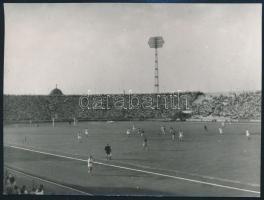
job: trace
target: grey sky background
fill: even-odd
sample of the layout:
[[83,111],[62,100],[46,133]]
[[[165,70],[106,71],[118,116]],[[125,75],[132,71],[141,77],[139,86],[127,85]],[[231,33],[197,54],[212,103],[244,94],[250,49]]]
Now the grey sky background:
[[89,88],[92,93],[121,93],[130,89],[134,92],[154,92],[154,49],[150,49],[147,43],[150,36],[163,36],[165,43],[163,48],[159,50],[159,58],[160,92],[167,92],[181,90],[212,92],[251,90],[261,90],[261,4],[5,4],[5,51],[4,74],[4,94],[48,94],[57,85],[66,94],[85,94]]

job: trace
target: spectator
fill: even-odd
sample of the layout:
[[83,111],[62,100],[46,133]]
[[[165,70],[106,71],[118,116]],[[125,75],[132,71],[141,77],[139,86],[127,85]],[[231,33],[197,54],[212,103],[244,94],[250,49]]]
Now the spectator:
[[13,188],[9,180],[7,181],[9,182],[7,182],[5,190],[7,190],[4,192],[8,195],[9,195],[14,193]]
[[34,184],[33,184],[30,194],[34,195],[35,193],[36,195],[36,189]]
[[28,193],[27,189],[25,185],[23,185],[21,189],[21,194],[28,194]]
[[15,177],[11,175],[9,181],[10,179],[10,185],[14,193],[14,187],[16,186],[16,182]]
[[25,185],[24,184],[21,188],[16,184],[16,180],[15,177],[11,174],[10,174],[6,171],[5,175],[4,184],[4,194],[10,195],[14,194],[18,195],[23,194],[21,195],[30,194],[36,195],[35,194],[39,195],[43,195],[44,193],[44,186],[42,184],[36,189],[34,182],[34,180],[32,180],[32,189],[30,193]]
[[36,190],[35,194],[38,195],[44,195],[44,188],[42,184],[41,184],[37,190]]
[[19,188],[16,184],[14,187],[14,191],[13,194],[15,194],[20,195],[21,193]]

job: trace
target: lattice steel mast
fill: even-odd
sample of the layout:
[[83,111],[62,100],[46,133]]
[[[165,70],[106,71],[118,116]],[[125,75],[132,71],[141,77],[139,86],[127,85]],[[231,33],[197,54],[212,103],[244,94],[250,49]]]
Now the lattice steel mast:
[[155,92],[159,93],[159,78],[158,61],[158,48],[161,48],[163,46],[164,42],[163,38],[161,36],[157,36],[155,37],[151,37],[148,42],[148,43],[150,47],[151,48],[155,48],[155,60],[154,77],[154,86]]

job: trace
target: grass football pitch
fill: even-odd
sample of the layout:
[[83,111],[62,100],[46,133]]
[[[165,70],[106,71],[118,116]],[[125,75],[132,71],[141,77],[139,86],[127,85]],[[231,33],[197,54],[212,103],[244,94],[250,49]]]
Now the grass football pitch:
[[[105,195],[139,195],[172,196],[246,196],[251,197],[260,196],[260,173],[261,127],[260,123],[238,123],[226,124],[223,128],[223,135],[219,134],[218,128],[222,126],[219,122],[169,122],[144,121],[140,122],[80,122],[75,126],[64,123],[56,123],[54,128],[49,124],[41,124],[37,127],[29,127],[29,125],[10,125],[4,127],[4,166],[31,176],[50,181],[45,183],[47,193],[51,183],[55,183],[66,187],[51,192],[57,194],[65,194],[65,190],[72,189],[81,192],[78,194]],[[169,127],[183,130],[184,137],[182,142],[178,142],[178,131],[174,142],[171,138]],[[133,125],[137,128],[142,128],[145,132],[143,137],[132,131],[129,137],[125,131]],[[92,173],[88,173],[86,160],[91,153],[95,160]],[[112,147],[112,160],[106,161],[104,148],[107,143]],[[148,141],[148,150],[142,147],[144,136]],[[162,135],[160,129],[162,125],[166,127],[167,135]],[[79,131],[83,132],[81,142],[76,139]],[[244,133],[248,129],[252,137],[248,140]],[[84,136],[84,131],[87,127],[89,133],[88,137]],[[208,131],[203,130],[206,123]]]

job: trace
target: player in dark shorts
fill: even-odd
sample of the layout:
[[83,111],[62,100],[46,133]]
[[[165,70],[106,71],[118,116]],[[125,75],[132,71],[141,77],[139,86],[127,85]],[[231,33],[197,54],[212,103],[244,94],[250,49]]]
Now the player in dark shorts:
[[207,131],[208,131],[207,127],[208,126],[204,125],[204,130]]
[[172,137],[172,140],[176,139],[175,138],[175,132],[173,128],[171,126],[169,131]]
[[140,128],[138,128],[138,134],[141,136],[145,135],[144,134],[144,130]]
[[143,142],[142,146],[143,144],[143,149],[147,150],[148,146],[147,142],[147,138],[145,136],[144,138]]
[[140,135],[142,137],[143,137],[145,132],[144,131],[142,128]]
[[137,130],[138,135],[142,134],[141,133],[141,129],[139,127]]
[[112,149],[111,151],[111,147],[108,143],[105,147],[106,157],[107,160],[111,160],[111,155],[112,157],[111,153]]
[[176,133],[174,129],[172,128],[171,127],[171,132],[172,140],[175,140],[175,135]]
[[94,160],[92,156],[90,155],[87,161],[88,171],[88,173],[91,173],[92,172],[93,164]]

